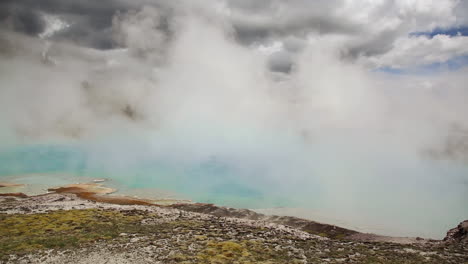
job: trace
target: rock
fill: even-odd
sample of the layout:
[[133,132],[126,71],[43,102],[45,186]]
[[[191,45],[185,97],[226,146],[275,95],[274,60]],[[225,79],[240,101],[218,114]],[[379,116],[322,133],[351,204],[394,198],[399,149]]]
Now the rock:
[[[14,201],[6,203],[4,198],[0,199],[0,212],[7,212],[0,220],[0,237],[12,237],[41,247],[25,255],[21,248],[9,250],[10,240],[0,239],[0,249],[8,249],[5,263],[112,263],[118,264],[179,263],[326,263],[334,264],[353,263],[420,263],[425,260],[432,263],[442,264],[465,263],[468,249],[464,243],[416,243],[410,246],[391,243],[381,243],[377,241],[360,241],[342,239],[322,238],[298,229],[305,227],[314,230],[336,232],[341,228],[331,225],[321,226],[317,223],[312,225],[307,220],[288,217],[272,217],[258,214],[254,217],[262,220],[248,220],[256,213],[228,208],[217,208],[211,205],[187,206],[191,211],[204,210],[236,216],[245,215],[248,219],[232,217],[220,217],[213,215],[186,211],[182,220],[177,209],[167,207],[132,205],[121,205],[87,202],[72,194],[59,194],[55,193],[19,199],[12,197]],[[25,232],[20,233],[29,222],[34,223],[34,228],[45,231],[44,240],[31,240],[29,236],[36,237],[36,233]],[[92,240],[75,246],[54,243],[62,239],[81,237]],[[37,207],[32,214],[21,209],[22,207],[31,208]],[[51,250],[41,246],[53,243],[55,249]],[[85,204],[78,206],[79,210],[67,211],[78,204]],[[35,221],[38,219],[47,219],[55,221]],[[281,224],[268,222],[269,218]],[[53,203],[62,198],[67,198],[58,203]],[[290,225],[298,226],[296,230]]]
[[452,242],[468,242],[468,220],[464,220],[466,221],[461,222],[458,226],[448,231],[446,236],[443,241]]

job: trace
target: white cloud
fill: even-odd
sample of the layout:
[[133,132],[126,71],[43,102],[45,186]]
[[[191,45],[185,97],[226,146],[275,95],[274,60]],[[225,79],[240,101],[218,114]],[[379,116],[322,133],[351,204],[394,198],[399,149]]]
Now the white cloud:
[[455,8],[455,13],[457,17],[457,25],[462,26],[468,26],[468,16],[465,14],[468,14],[468,1],[462,0],[460,0]]
[[436,63],[442,63],[459,56],[468,55],[468,37],[464,36],[456,36],[452,37],[445,35],[437,35],[432,38],[425,36],[417,36],[397,39],[393,45],[394,47],[388,52],[382,55],[376,56],[369,58],[369,62],[375,67],[409,68],[421,65],[426,65]]
[[[432,31],[436,28],[446,28],[456,25],[460,19],[460,15],[457,10],[461,5],[460,1],[454,0],[442,0],[438,1],[426,0],[400,0],[396,1],[374,0],[362,1],[346,0],[324,1],[305,1],[301,0],[287,1],[264,0],[255,2],[243,1],[226,1],[227,6],[221,14],[229,20],[237,30],[242,41],[265,43],[261,45],[268,45],[273,42],[283,41],[288,38],[295,38],[306,39],[311,35],[323,36],[323,41],[328,41],[327,35],[340,36],[333,38],[342,40],[337,48],[352,58],[358,58],[362,61],[373,61],[375,65],[391,64],[391,59],[385,59],[379,64],[379,57],[394,57],[403,52],[400,46],[409,46],[408,42],[412,42],[416,39],[407,39],[412,32]],[[422,54],[423,50],[419,51],[420,55],[412,58],[412,65],[422,64],[444,58],[449,59],[462,53],[453,48],[448,49],[444,46],[441,51],[437,49],[437,44],[431,44],[430,54]],[[456,39],[443,42],[460,42]],[[399,63],[400,59],[396,59],[394,63]],[[434,39],[434,43],[439,41]],[[416,60],[420,57],[421,61]]]
[[114,39],[117,43],[129,49],[133,53],[138,56],[142,56],[155,55],[160,57],[164,51],[167,40],[166,34],[162,30],[157,30],[161,25],[162,18],[159,12],[156,8],[145,6],[138,12],[134,11],[124,14],[117,13],[112,20],[112,27]]
[[69,27],[70,27],[70,24],[56,16],[45,14],[43,14],[43,18],[45,22],[45,28],[43,32],[38,35],[41,38],[47,38],[51,37],[56,33]]

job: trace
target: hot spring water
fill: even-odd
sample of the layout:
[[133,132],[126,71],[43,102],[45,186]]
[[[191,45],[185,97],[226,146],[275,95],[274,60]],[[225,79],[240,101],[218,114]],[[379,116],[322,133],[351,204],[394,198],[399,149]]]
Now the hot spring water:
[[[372,156],[350,158],[343,160],[317,147],[315,152],[307,153],[307,160],[283,160],[288,166],[281,165],[281,160],[264,161],[224,156],[211,156],[193,160],[173,156],[149,155],[129,161],[130,153],[120,156],[104,149],[97,152],[84,146],[67,144],[59,145],[41,144],[9,147],[0,152],[0,181],[9,181],[37,186],[41,191],[49,187],[78,182],[85,182],[97,178],[108,178],[106,185],[119,189],[118,193],[150,198],[178,198],[233,207],[255,209],[261,212],[276,214],[293,215],[352,228],[367,232],[375,232],[381,234],[442,238],[446,230],[468,217],[468,185],[466,181],[468,167],[441,161],[425,161],[405,156],[400,153],[387,154],[372,152]],[[289,156],[298,157],[289,152]]]

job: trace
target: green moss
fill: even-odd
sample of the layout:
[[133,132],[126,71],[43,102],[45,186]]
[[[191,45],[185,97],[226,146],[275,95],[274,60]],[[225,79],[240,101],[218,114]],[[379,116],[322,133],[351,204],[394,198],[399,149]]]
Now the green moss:
[[336,235],[332,238],[337,239],[341,240],[346,238],[346,235],[344,234],[338,234]]
[[270,248],[262,242],[245,240],[240,242],[234,241],[211,241],[207,243],[206,248],[199,253],[197,257],[197,263],[211,263],[215,264],[236,263],[261,263],[265,264],[274,263],[295,263],[295,258],[286,259],[287,254],[280,250],[276,251]]
[[[408,264],[423,263],[464,263],[464,258],[458,257],[462,261],[450,262],[442,257],[431,255],[429,260],[417,253],[404,251],[405,247],[420,250],[417,246],[401,245],[389,243],[353,242],[332,239],[321,241],[314,239],[303,240],[281,232],[271,234],[268,229],[244,226],[213,219],[209,221],[182,217],[165,221],[150,221],[162,218],[156,214],[135,210],[127,211],[89,209],[85,210],[53,211],[42,214],[12,215],[0,214],[0,263],[10,254],[20,255],[43,249],[71,249],[88,245],[96,241],[126,245],[132,237],[138,237],[141,245],[157,245],[161,242],[169,247],[166,251],[159,253],[161,258],[168,263],[212,263],[216,264],[255,263],[265,264],[282,263],[303,263],[306,256],[308,263],[324,263],[324,259],[329,259],[333,262],[338,259],[359,263],[391,264],[395,263]],[[451,252],[467,252],[464,248],[451,248],[443,247],[430,249],[444,255],[449,248]],[[120,236],[120,233],[132,234]]]
[[117,211],[111,211],[90,209],[83,210],[55,211],[43,214],[32,214],[28,215],[20,214],[8,215],[4,214],[0,214],[0,258],[13,253],[18,254],[27,253],[38,249],[75,247],[81,244],[101,240],[106,240],[114,238],[118,236],[120,231],[129,227],[133,223],[138,222],[141,218],[140,216],[126,215]]

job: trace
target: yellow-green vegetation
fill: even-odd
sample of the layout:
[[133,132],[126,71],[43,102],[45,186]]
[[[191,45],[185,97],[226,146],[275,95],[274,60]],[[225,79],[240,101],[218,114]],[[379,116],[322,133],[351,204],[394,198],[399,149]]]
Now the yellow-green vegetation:
[[[323,240],[298,238],[287,232],[261,227],[248,226],[221,218],[204,219],[189,215],[175,214],[170,217],[149,211],[138,210],[86,209],[84,210],[62,210],[36,214],[0,214],[0,262],[8,259],[10,254],[20,256],[27,253],[44,254],[41,249],[83,249],[92,251],[94,247],[111,249],[115,252],[142,252],[147,256],[164,263],[236,264],[245,263],[275,264],[292,263],[326,263],[376,263],[380,264],[457,263],[466,263],[466,248],[462,245],[440,245],[426,246],[348,241],[341,239],[331,239]],[[418,252],[427,252],[434,252],[425,255]],[[92,244],[100,240],[104,243]],[[451,259],[446,259],[449,253]]]
[[141,216],[135,215],[127,215],[117,211],[89,209],[87,210],[78,210],[56,211],[40,214],[16,214],[10,215],[4,214],[0,214],[0,259],[6,255],[13,253],[19,254],[26,253],[39,249],[76,247],[80,244],[100,240],[107,240],[117,237],[121,231],[130,228],[132,223],[140,220]]
[[285,252],[272,250],[272,249],[260,242],[245,240],[240,242],[232,241],[212,241],[208,242],[205,249],[198,254],[197,259],[198,259],[197,263],[210,263],[217,264],[240,263],[244,263],[248,264],[253,263],[269,264],[276,263],[295,263],[299,260],[291,259],[287,259],[287,255]]
[[267,264],[302,263],[300,260],[293,257],[288,257],[288,253],[283,250],[275,250],[261,242],[252,240],[234,241],[230,241],[208,240],[203,249],[195,256],[184,254],[176,254],[170,258],[173,262],[182,263],[217,264]]

